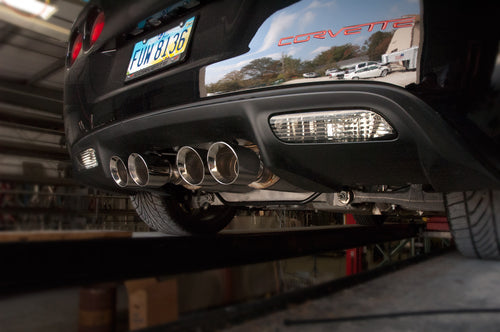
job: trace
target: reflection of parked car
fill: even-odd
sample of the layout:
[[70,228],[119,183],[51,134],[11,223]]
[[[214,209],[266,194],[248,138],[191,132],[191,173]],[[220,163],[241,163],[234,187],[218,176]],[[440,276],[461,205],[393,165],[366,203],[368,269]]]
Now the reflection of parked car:
[[350,65],[342,68],[346,73],[359,70],[368,66],[375,65],[379,64],[375,61],[368,61],[366,62],[361,62]]
[[344,72],[343,70],[336,70],[331,72],[326,76],[329,76],[331,78],[340,78],[337,76],[342,75],[343,77]]
[[319,74],[315,72],[311,72],[307,73],[304,73],[303,76],[305,78],[312,78],[319,77]]
[[343,70],[335,69],[337,68],[333,68],[331,69],[327,69],[325,72],[325,76],[327,76],[334,77],[332,76],[340,73],[344,71]]
[[388,69],[387,67],[374,64],[354,71],[349,72],[344,75],[344,79],[352,79],[354,80],[362,78],[381,77],[379,76],[383,77],[388,74]]

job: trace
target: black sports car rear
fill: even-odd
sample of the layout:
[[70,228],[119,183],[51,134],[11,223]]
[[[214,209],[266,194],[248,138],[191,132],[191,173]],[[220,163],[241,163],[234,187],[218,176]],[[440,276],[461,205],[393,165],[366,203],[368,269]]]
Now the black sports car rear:
[[[499,86],[500,82],[499,33],[495,26],[498,4],[484,0],[467,9],[450,2],[389,0],[385,3],[316,0],[288,1],[146,1],[91,1],[73,25],[68,54],[65,97],[66,132],[77,178],[93,186],[129,193],[140,217],[154,229],[172,233],[201,233],[218,231],[231,220],[237,207],[316,209],[378,215],[431,215],[448,213],[462,251],[471,256],[500,257],[499,234],[486,231],[500,227],[500,156],[498,147],[500,128]],[[328,77],[303,78],[303,73],[324,73],[328,68],[367,70],[382,63],[389,69],[380,77],[354,81],[333,80]]]

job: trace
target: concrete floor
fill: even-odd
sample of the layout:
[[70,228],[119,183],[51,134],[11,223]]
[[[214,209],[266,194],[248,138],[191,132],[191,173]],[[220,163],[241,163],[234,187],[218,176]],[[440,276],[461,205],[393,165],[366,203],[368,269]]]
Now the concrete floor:
[[[406,268],[352,288],[271,315],[229,328],[225,331],[333,331],[500,331],[500,262],[472,260],[464,258],[457,253],[450,253]],[[32,331],[76,331],[78,320],[78,288],[27,294],[0,298],[0,331],[5,332]],[[388,315],[381,319],[349,319],[345,321],[313,323],[301,325],[285,325],[285,320],[348,318],[378,314]],[[497,312],[485,312],[423,315],[404,315],[391,318],[390,313],[410,312],[419,314],[423,311],[458,310],[464,309],[482,310],[494,308]],[[126,294],[121,290],[118,294],[118,304],[122,312],[126,308]]]
[[[230,328],[223,331],[346,331],[357,331],[500,331],[500,262],[467,259],[456,253],[450,253],[395,272],[366,283],[308,303]],[[345,321],[313,323],[296,325],[285,325],[285,320],[310,320],[343,318],[354,317]],[[448,310],[452,311],[466,309],[480,310],[493,309],[497,312],[485,312],[436,314],[436,311]],[[416,315],[404,315],[392,318],[389,314],[404,312],[421,313],[434,310],[434,314]],[[359,316],[388,314],[387,318],[377,319],[360,319]]]

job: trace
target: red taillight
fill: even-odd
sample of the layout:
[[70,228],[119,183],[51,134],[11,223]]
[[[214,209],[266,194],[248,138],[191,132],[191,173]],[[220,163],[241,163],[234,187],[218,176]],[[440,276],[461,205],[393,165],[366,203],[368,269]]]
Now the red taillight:
[[105,17],[103,12],[100,12],[96,17],[92,25],[92,27],[90,37],[90,46],[92,46],[98,39],[103,29],[105,21]]
[[78,34],[74,40],[71,52],[71,63],[72,65],[78,56],[82,48],[83,43],[83,39],[81,34]]

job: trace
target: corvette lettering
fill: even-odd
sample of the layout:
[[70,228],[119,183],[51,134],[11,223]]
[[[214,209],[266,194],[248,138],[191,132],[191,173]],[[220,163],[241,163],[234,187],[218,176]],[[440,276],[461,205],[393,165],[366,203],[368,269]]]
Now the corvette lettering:
[[380,30],[384,30],[390,25],[395,29],[408,27],[412,27],[415,21],[415,17],[409,17],[373,22],[353,26],[343,27],[334,34],[331,29],[320,31],[307,33],[294,36],[285,37],[280,39],[277,46],[286,46],[288,45],[302,43],[310,41],[311,38],[321,39],[325,39],[327,35],[332,38],[336,37],[343,32],[344,35],[351,35],[358,34],[362,32],[364,27],[368,27],[367,31],[371,33],[376,26],[380,25]]

